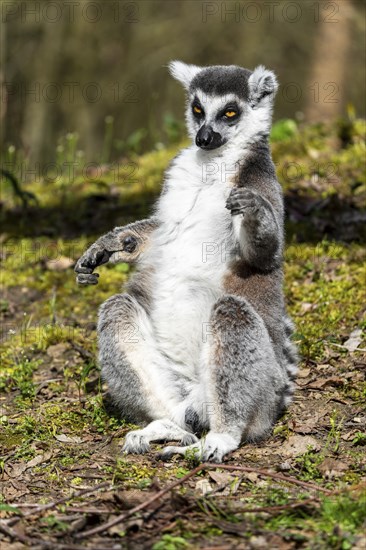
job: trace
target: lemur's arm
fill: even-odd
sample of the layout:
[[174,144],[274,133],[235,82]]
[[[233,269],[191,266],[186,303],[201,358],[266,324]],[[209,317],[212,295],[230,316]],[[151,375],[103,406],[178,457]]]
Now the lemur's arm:
[[232,191],[227,201],[226,207],[232,212],[234,228],[238,239],[241,254],[246,261],[254,267],[264,271],[272,270],[280,265],[282,261],[283,241],[283,227],[282,214],[275,209],[267,198],[263,197],[262,194],[247,187],[236,187]]
[[101,237],[92,245],[88,249],[77,262],[75,268],[77,275],[77,282],[82,285],[93,284],[97,284],[99,275],[93,272],[95,268],[110,261],[114,263],[120,262],[133,263],[137,262],[145,248],[151,234],[158,225],[157,219],[152,218],[135,222],[122,227],[118,227]]

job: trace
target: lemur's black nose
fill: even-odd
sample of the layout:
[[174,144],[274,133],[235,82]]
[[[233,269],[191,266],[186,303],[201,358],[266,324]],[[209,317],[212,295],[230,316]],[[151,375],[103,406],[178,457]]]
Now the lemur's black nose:
[[213,131],[211,127],[202,126],[198,132],[196,136],[196,145],[199,147],[208,147],[211,143],[213,139]]
[[219,147],[225,143],[220,133],[214,131],[214,129],[209,125],[203,125],[199,130],[196,136],[196,145],[204,150],[211,150],[215,149]]

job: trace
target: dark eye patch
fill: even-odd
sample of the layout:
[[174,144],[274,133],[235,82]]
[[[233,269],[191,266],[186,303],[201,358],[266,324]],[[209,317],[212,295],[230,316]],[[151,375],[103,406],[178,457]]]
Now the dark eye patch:
[[200,102],[197,97],[195,97],[192,103],[192,107],[191,105],[193,115],[197,118],[201,118],[203,117],[205,113],[203,107],[202,107]]
[[[225,108],[220,110],[220,111],[217,115],[217,120],[221,120],[226,123],[226,124],[231,125],[236,122],[239,118],[241,114],[241,111],[236,103],[228,103],[225,107]],[[233,112],[236,114],[227,117],[226,113],[231,113]]]
[[[220,111],[217,117],[217,119],[223,119],[227,121],[232,121],[237,120],[241,113],[240,109],[236,103],[230,103],[225,106],[225,108]],[[235,115],[229,117],[225,114],[229,112],[235,112]]]
[[204,116],[204,111],[200,106],[196,105],[192,105],[192,111],[194,116],[198,118],[200,118]]

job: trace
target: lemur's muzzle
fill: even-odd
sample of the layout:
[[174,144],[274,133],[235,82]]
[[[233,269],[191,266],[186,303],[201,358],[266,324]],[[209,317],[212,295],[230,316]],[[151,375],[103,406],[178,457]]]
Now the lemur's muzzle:
[[203,125],[198,132],[196,136],[196,145],[202,149],[207,150],[211,150],[219,147],[223,144],[223,140],[221,135],[213,130],[211,126]]

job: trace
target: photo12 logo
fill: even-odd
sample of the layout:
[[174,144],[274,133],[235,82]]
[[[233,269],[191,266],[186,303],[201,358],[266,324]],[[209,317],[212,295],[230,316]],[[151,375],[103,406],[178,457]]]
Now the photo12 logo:
[[229,22],[242,23],[256,23],[263,20],[270,22],[280,22],[295,23],[301,20],[305,13],[311,11],[313,15],[313,22],[338,23],[339,4],[336,2],[325,2],[321,1],[309,2],[292,2],[266,1],[262,2],[254,1],[243,1],[241,2],[203,2],[201,7],[202,13],[202,22],[205,23],[218,18],[223,23]]
[[138,23],[140,20],[140,7],[138,2],[121,1],[91,2],[69,0],[57,1],[37,1],[26,0],[18,2],[8,1],[1,2],[1,19],[3,23],[10,22],[16,20],[22,23],[43,23],[54,24],[63,21],[69,23],[73,23],[81,19],[86,23],[93,24],[100,22],[104,17],[108,17],[108,20],[117,23],[123,22],[128,23]]
[[20,100],[23,104],[30,103],[49,103],[54,104],[65,102],[70,105],[82,102],[92,104],[100,102],[108,99],[115,103],[138,103],[140,100],[139,91],[139,87],[136,82],[131,81],[125,82],[111,82],[106,84],[102,87],[98,82],[92,81],[87,82],[69,81],[51,81],[47,82],[34,81],[30,84],[24,84],[20,82],[16,82],[4,81],[0,90],[1,98],[1,103],[6,104],[10,98]]

